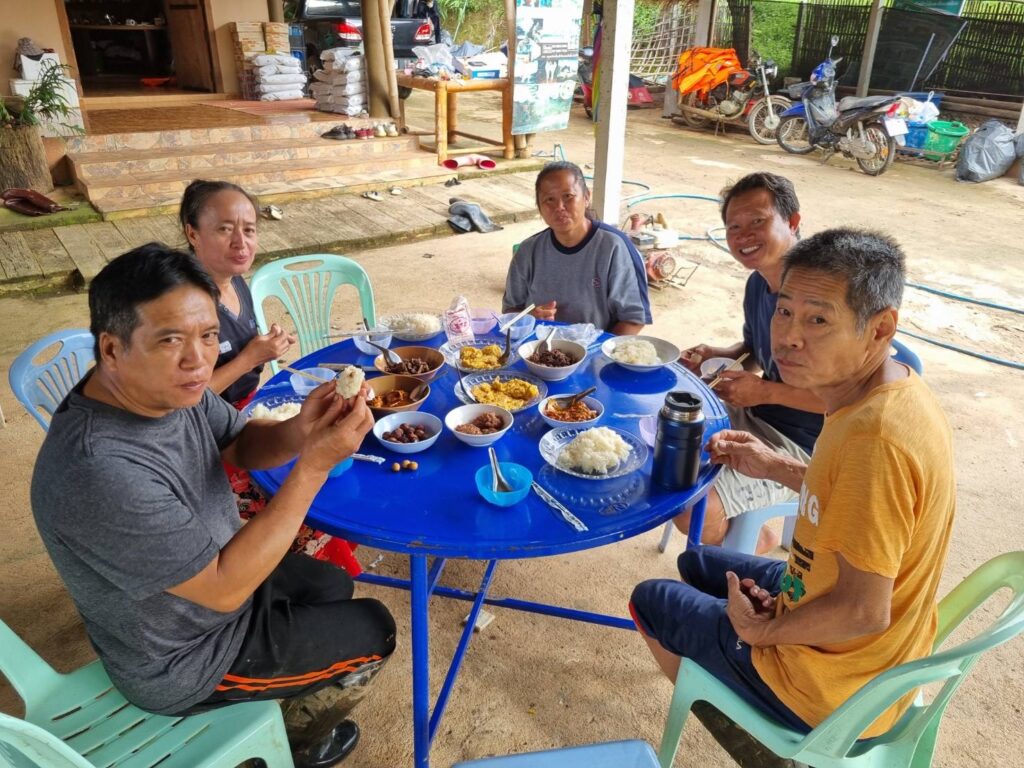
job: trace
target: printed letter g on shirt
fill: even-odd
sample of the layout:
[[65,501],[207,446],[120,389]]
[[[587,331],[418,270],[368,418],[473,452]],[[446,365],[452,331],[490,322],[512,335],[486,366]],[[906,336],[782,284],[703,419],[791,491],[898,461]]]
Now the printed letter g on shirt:
[[805,482],[801,487],[798,510],[800,515],[806,517],[812,525],[817,526],[819,521],[819,502],[816,495],[809,493]]

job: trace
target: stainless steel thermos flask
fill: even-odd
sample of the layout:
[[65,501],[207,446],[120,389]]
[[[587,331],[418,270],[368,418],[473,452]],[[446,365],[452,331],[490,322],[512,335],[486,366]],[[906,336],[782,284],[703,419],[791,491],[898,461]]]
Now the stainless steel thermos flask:
[[680,490],[692,487],[696,484],[699,471],[704,429],[703,403],[700,397],[689,392],[674,391],[667,393],[658,417],[653,466],[653,483],[669,490]]

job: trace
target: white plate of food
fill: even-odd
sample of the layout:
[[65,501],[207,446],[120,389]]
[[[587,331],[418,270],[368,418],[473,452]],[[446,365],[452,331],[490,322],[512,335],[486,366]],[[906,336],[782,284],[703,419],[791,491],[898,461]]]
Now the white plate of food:
[[441,346],[439,350],[449,365],[460,368],[464,372],[477,372],[502,370],[509,367],[517,361],[519,357],[514,347],[510,349],[509,357],[505,363],[498,363],[497,359],[504,350],[504,338],[482,336],[470,341],[454,342],[447,342]]
[[680,349],[669,342],[655,337],[624,335],[606,340],[601,346],[602,353],[612,361],[631,371],[640,372],[652,372],[677,361],[680,355]]
[[440,333],[442,329],[442,317],[440,313],[423,311],[407,311],[381,317],[378,324],[390,330],[394,338],[409,342],[415,342],[424,341],[432,338]]
[[511,372],[494,372],[471,374],[465,374],[462,380],[475,399],[471,399],[463,389],[460,382],[455,383],[455,394],[461,402],[469,404],[474,402],[497,405],[513,413],[535,405],[547,395],[547,384],[541,379],[531,374],[518,371]]
[[635,471],[643,466],[648,456],[648,448],[640,438],[626,431],[610,427],[583,428],[577,427],[561,427],[547,432],[540,440],[539,447],[542,457],[552,467],[573,476],[593,480],[617,478]]

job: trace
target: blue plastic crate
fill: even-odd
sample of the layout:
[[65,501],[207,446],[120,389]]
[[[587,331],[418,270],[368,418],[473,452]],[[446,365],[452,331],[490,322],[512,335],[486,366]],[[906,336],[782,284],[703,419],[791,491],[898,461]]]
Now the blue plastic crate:
[[931,93],[931,101],[937,108],[941,109],[942,102],[945,94],[941,92],[903,92],[896,95],[909,97],[922,102],[929,100],[929,93]]

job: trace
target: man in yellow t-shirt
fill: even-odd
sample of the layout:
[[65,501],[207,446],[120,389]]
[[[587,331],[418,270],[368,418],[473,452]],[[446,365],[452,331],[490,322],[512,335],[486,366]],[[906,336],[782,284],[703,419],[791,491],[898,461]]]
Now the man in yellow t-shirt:
[[[682,655],[695,660],[752,704],[790,727],[805,731],[819,724],[856,691],[886,669],[930,654],[937,623],[936,595],[954,518],[955,490],[951,430],[935,398],[915,372],[889,357],[904,283],[904,255],[890,238],[862,231],[839,229],[822,232],[801,242],[788,253],[772,331],[772,353],[784,382],[816,393],[827,406],[826,420],[808,465],[775,452],[749,433],[725,430],[710,438],[712,460],[754,477],[774,480],[800,492],[799,513],[788,563],[706,547],[682,553],[678,564],[685,582],[658,579],[638,585],[631,601],[631,612],[661,668],[674,681]],[[862,735],[875,736],[888,730],[912,702],[912,693],[895,702]]]

